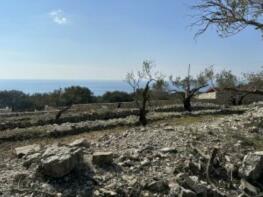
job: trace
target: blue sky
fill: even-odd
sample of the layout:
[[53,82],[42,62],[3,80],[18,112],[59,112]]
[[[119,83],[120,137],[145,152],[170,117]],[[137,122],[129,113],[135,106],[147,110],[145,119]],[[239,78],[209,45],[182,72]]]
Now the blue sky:
[[253,29],[248,29],[235,36],[223,39],[217,36],[213,28],[196,40],[193,39],[194,33],[189,27],[192,21],[189,6],[197,1],[193,0],[81,0],[27,0],[23,1],[13,0],[1,1],[0,12],[0,71],[0,79],[123,79],[128,71],[139,69],[143,60],[148,59],[155,61],[156,69],[167,75],[185,75],[188,63],[192,65],[192,72],[196,73],[206,67],[213,64],[216,70],[231,69],[235,74],[259,70],[263,63],[263,40],[259,32]]

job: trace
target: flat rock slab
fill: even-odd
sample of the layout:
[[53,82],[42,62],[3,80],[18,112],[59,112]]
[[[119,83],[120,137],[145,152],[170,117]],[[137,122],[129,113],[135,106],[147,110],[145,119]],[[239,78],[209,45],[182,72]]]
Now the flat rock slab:
[[16,156],[20,158],[31,153],[40,151],[41,147],[39,144],[31,144],[33,145],[29,145],[15,148],[15,154],[18,155]]
[[84,138],[79,138],[81,139],[78,139],[69,144],[69,146],[74,146],[83,147],[87,148],[90,147],[90,143]]
[[177,153],[177,149],[172,147],[164,147],[166,148],[162,148],[160,151],[163,153]]

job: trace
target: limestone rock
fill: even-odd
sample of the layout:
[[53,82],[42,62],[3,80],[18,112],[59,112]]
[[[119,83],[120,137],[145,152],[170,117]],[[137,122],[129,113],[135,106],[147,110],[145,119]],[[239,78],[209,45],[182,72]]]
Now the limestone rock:
[[38,153],[29,154],[24,157],[24,159],[23,166],[27,168],[31,166],[32,163],[39,161],[40,157],[41,157],[41,153],[40,152],[36,152]]
[[261,151],[259,152],[249,153],[244,157],[242,165],[240,169],[239,168],[239,173],[243,178],[254,181],[258,180],[259,178],[263,176],[263,151]]
[[76,167],[81,163],[83,156],[82,158],[82,153],[81,149],[77,148],[73,148],[66,146],[61,146],[53,145],[49,147],[48,147],[43,154],[41,160],[41,164],[40,169],[43,174],[48,176],[57,178],[62,177],[68,174],[69,173]]
[[88,141],[84,138],[79,138],[81,139],[78,139],[69,144],[69,146],[72,146],[85,147],[87,148],[91,146],[90,145]]
[[112,164],[113,160],[113,153],[111,152],[95,152],[92,157],[92,163],[100,166],[110,164]]
[[33,145],[29,145],[15,148],[15,154],[18,155],[16,156],[20,158],[31,153],[39,151],[41,148],[39,144],[31,144]]
[[172,147],[164,147],[166,148],[162,148],[160,151],[163,153],[177,153],[177,149]]

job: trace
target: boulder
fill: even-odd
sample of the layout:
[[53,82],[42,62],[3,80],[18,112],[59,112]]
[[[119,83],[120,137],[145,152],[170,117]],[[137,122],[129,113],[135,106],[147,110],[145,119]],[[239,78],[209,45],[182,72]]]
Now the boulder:
[[15,148],[15,154],[18,155],[16,156],[20,158],[31,153],[35,152],[40,151],[41,148],[39,144],[31,144],[33,145],[29,145]]
[[248,180],[255,181],[256,181],[263,176],[263,151],[259,151],[259,152],[248,153],[244,158],[242,164],[242,165],[239,170],[239,172],[240,176]]
[[92,163],[100,166],[105,165],[107,165],[112,164],[113,160],[113,153],[111,152],[95,152],[92,157]]
[[48,147],[43,154],[40,161],[40,169],[41,171],[44,175],[56,178],[62,177],[68,174],[76,167],[82,162],[83,157],[82,152],[80,148],[65,146],[51,145],[53,146]]

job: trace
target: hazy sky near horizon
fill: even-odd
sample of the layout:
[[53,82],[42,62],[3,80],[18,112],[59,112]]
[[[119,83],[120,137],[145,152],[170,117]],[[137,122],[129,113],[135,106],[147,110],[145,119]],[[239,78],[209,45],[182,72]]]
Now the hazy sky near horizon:
[[223,39],[217,36],[213,28],[194,41],[194,31],[188,27],[194,20],[189,16],[193,13],[188,7],[197,0],[105,0],[28,0],[24,1],[12,0],[1,1],[0,12],[0,79],[123,79],[128,71],[139,69],[143,60],[150,59],[156,64],[156,69],[167,75],[185,75],[188,63],[192,65],[192,72],[196,73],[205,67],[213,64],[216,70],[231,69],[235,73],[258,71],[263,64],[263,40],[259,31],[249,28],[235,36]]

